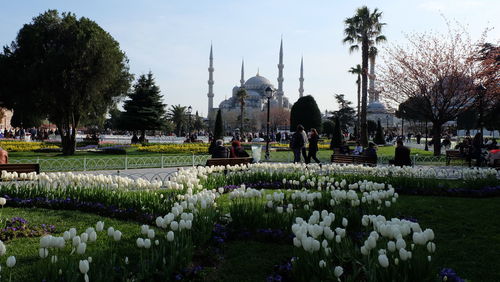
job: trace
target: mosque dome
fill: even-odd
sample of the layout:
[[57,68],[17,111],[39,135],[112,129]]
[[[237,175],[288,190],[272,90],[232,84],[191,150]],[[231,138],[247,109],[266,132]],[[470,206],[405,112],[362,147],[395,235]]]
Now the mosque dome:
[[244,85],[246,89],[261,89],[268,86],[272,86],[271,82],[266,78],[258,74],[255,76],[250,78],[246,81]]
[[377,101],[375,101],[371,103],[367,106],[367,112],[376,113],[386,113],[387,111],[385,106],[381,103]]

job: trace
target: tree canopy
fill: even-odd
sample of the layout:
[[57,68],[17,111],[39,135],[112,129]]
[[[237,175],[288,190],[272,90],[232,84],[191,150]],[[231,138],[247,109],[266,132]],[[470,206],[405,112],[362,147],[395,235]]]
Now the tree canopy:
[[346,37],[343,39],[343,43],[350,44],[349,51],[352,52],[358,50],[361,44],[362,58],[361,93],[360,132],[360,140],[363,146],[368,146],[367,115],[368,72],[368,64],[370,47],[378,43],[386,41],[386,37],[382,33],[382,29],[385,24],[381,22],[382,14],[378,9],[374,9],[373,13],[368,7],[364,6],[357,9],[355,14],[351,17],[344,20],[345,27],[344,32]]
[[3,80],[0,84],[0,97],[4,102],[6,107],[23,112],[23,107],[28,104],[34,116],[46,117],[58,127],[61,137],[64,154],[74,154],[76,142],[76,128],[87,121],[104,116],[117,97],[124,96],[130,85],[130,77],[126,55],[120,50],[118,42],[95,22],[87,18],[77,18],[75,14],[69,13],[60,14],[55,10],[48,10],[23,26],[11,46],[4,48],[0,65]]
[[310,95],[301,97],[296,101],[292,107],[290,115],[290,130],[294,132],[299,124],[303,125],[305,130],[308,131],[312,128],[315,128],[319,131],[321,131],[322,120],[321,119],[321,113],[314,98]]
[[155,83],[152,72],[150,72],[146,75],[141,75],[133,87],[133,91],[128,95],[129,99],[125,101],[123,107],[125,111],[120,115],[120,124],[123,129],[140,131],[144,135],[146,130],[158,130],[164,127],[166,117],[165,116],[166,113],[165,106],[162,102],[163,97],[160,93],[160,89]]
[[353,109],[352,105],[352,102],[345,99],[345,98],[344,94],[336,94],[335,97],[337,103],[339,107],[339,110],[333,112],[333,116],[334,118],[338,118],[342,127],[340,128],[344,131],[347,131],[348,127],[353,126],[354,126],[356,120],[354,107]]

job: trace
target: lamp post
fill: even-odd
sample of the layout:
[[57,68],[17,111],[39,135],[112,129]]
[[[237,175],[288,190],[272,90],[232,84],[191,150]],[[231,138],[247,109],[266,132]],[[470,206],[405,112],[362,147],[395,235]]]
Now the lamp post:
[[272,88],[268,86],[265,90],[265,92],[267,100],[267,131],[266,148],[265,159],[268,160],[270,159],[269,145],[270,141],[270,101],[273,95],[273,90]]
[[425,151],[428,151],[429,150],[428,143],[428,139],[427,141],[428,136],[427,121],[426,119],[425,124]]
[[191,136],[191,120],[192,108],[190,105],[187,109],[188,117],[188,138],[192,137]]
[[386,132],[388,132],[389,124],[389,115],[386,115]]

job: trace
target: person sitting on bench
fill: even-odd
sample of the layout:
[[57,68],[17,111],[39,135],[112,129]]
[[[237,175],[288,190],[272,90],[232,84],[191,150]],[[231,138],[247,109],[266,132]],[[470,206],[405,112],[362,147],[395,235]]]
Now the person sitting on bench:
[[364,154],[365,156],[377,159],[377,153],[375,148],[375,144],[373,142],[369,142],[368,147],[365,151],[364,149]]
[[241,145],[240,141],[234,140],[230,149],[230,158],[238,158],[249,157],[249,154],[245,151]]
[[396,143],[397,143],[397,147],[395,149],[395,157],[392,163],[396,166],[411,166],[412,164],[410,157],[410,149],[407,147],[403,145],[403,141],[399,138]]
[[218,139],[217,141],[216,139],[216,145],[213,149],[212,156],[210,157],[215,158],[228,158],[228,150],[227,148],[223,146],[223,141],[222,139]]

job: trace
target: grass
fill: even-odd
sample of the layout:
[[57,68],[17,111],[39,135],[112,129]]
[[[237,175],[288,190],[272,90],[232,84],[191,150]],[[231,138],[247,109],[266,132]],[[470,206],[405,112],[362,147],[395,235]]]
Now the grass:
[[[396,216],[415,217],[422,227],[434,229],[436,236],[437,251],[433,258],[437,272],[442,268],[453,268],[461,277],[474,281],[500,281],[500,274],[497,270],[500,263],[498,252],[500,248],[500,226],[498,222],[498,208],[500,204],[500,198],[463,198],[416,196],[400,196],[398,203],[395,207]],[[262,281],[273,272],[274,265],[282,263],[292,256],[293,246],[289,245],[250,241],[229,241],[224,248],[224,261],[214,269],[209,270],[206,278],[212,281]],[[135,239],[140,232],[138,223],[116,220],[79,212],[37,209],[2,208],[2,218],[9,218],[19,216],[26,219],[32,224],[55,224],[58,234],[72,227],[76,227],[80,233],[100,220],[105,220],[106,227],[113,226],[123,232],[123,249],[135,249]],[[38,254],[39,238],[18,238],[7,242],[7,255],[0,258],[0,264],[5,265],[6,256],[16,255],[17,263],[13,270],[13,281],[31,281],[30,268],[39,261]],[[107,245],[99,240],[88,248],[87,255],[97,257],[100,252],[106,252]],[[4,267],[3,275],[9,272]]]
[[[105,223],[105,228],[111,226],[122,231],[123,235],[121,243],[123,246],[122,250],[130,249],[135,250],[135,240],[140,233],[140,224],[135,222],[129,222],[99,217],[101,216],[74,211],[54,210],[39,209],[35,208],[29,209],[25,208],[21,209],[17,208],[3,208],[1,211],[2,218],[22,217],[29,221],[30,224],[40,225],[41,224],[52,224],[56,226],[56,233],[53,235],[62,236],[62,233],[72,227],[77,228],[77,234],[84,232],[87,227],[95,227],[96,221],[103,220]],[[7,277],[5,263],[7,257],[11,255],[15,256],[17,261],[13,271],[12,281],[34,281],[33,274],[31,270],[40,260],[38,255],[39,243],[40,237],[32,238],[16,238],[6,243],[7,250],[7,254],[0,258],[0,262],[3,269],[2,276]],[[89,244],[85,256],[99,257],[99,253],[108,251],[108,244],[99,239],[99,236],[106,236],[105,233],[99,233],[97,241]]]
[[439,267],[436,271],[442,268],[453,268],[461,277],[475,281],[500,281],[500,274],[498,270],[500,265],[500,228],[498,216],[500,204],[500,198],[461,198],[441,197],[401,196],[396,207],[398,212],[402,215],[416,218],[423,227],[433,229],[436,235],[435,242],[437,246],[437,251],[434,257],[435,265]]

